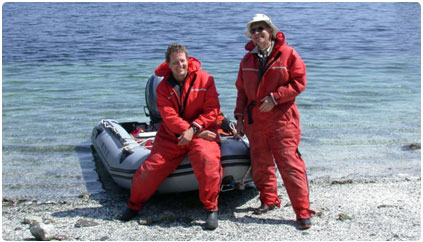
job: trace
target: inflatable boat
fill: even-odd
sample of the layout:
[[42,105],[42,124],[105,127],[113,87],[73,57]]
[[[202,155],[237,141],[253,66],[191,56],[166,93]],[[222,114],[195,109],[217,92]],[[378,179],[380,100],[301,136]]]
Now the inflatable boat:
[[[162,78],[154,75],[149,78],[146,88],[146,100],[147,106],[144,108],[146,115],[150,117],[150,123],[138,122],[124,122],[120,123],[114,120],[108,119],[101,120],[93,129],[91,138],[94,149],[107,171],[111,176],[115,183],[121,187],[126,189],[130,189],[133,175],[137,169],[148,157],[154,144],[154,140],[161,118],[155,104],[156,98],[155,89]],[[243,189],[246,183],[250,183],[252,179],[251,175],[249,151],[249,144],[247,139],[234,137],[229,130],[234,128],[233,123],[229,122],[222,124],[222,129],[226,130],[220,134],[221,140],[221,163],[223,170],[222,186],[221,191],[226,191],[236,189]],[[186,156],[179,166],[164,181],[158,190],[159,193],[172,193],[198,190],[198,184],[189,161]]]

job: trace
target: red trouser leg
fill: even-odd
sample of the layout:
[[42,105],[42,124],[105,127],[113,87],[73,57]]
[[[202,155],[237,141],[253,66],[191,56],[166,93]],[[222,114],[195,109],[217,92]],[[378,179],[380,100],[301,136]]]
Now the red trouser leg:
[[138,168],[133,178],[131,188],[130,198],[127,204],[130,209],[139,210],[143,208],[143,203],[147,201],[157,190],[168,175],[176,169],[181,162],[184,156],[183,155],[185,152],[183,148],[172,143],[161,140],[156,140],[154,144],[160,144],[153,147],[152,152],[145,162]]
[[309,200],[309,190],[305,164],[304,162],[297,152],[301,134],[301,130],[297,126],[292,123],[289,123],[280,127],[273,133],[277,134],[271,137],[271,148],[277,165],[295,213],[296,213],[297,219],[304,218],[310,218],[310,213],[314,212],[309,209],[310,205]]
[[188,156],[199,184],[199,196],[200,200],[203,204],[204,209],[211,211],[218,211],[218,199],[223,171],[220,162],[220,149],[218,144],[214,141],[208,141],[201,138],[194,138],[189,146],[189,150]]
[[295,213],[296,213],[297,219],[304,218],[310,218],[310,212],[309,193],[306,169],[304,162],[301,158],[296,151],[296,147],[291,148],[285,148],[283,152],[277,152],[277,155],[275,155],[275,159],[279,169],[282,178],[284,183],[293,208]]
[[[280,200],[277,195],[277,178],[275,170],[275,162],[278,167],[283,181],[297,218],[310,218],[310,213],[314,213],[309,208],[309,191],[305,165],[303,161],[296,151],[299,145],[301,134],[298,123],[296,110],[287,111],[287,116],[284,117],[284,121],[278,119],[273,121],[259,120],[255,120],[253,124],[246,125],[246,133],[250,141],[251,157],[253,179],[256,186],[260,193],[260,199],[263,205],[280,205]],[[274,116],[279,118],[282,116]]]
[[267,141],[266,136],[263,131],[262,127],[260,127],[259,123],[257,123],[248,126],[247,135],[249,139],[250,145],[251,164],[252,168],[252,174],[253,180],[257,189],[260,193],[260,200],[263,205],[271,206],[272,205],[280,206],[280,199],[278,198],[277,185],[277,180],[275,164],[273,158],[270,148],[270,146]]

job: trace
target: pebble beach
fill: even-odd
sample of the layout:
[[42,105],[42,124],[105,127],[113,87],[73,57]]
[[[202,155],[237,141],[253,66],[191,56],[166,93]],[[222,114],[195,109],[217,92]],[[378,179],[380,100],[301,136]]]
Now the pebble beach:
[[[49,240],[84,241],[179,241],[183,240],[206,241],[214,240],[221,241],[313,241],[321,240],[328,241],[338,240],[379,241],[399,240],[414,241],[421,240],[421,177],[408,177],[395,179],[381,178],[374,179],[316,180],[310,182],[310,193],[311,207],[316,213],[312,219],[313,228],[303,231],[298,229],[293,211],[283,185],[278,189],[282,203],[281,207],[263,215],[252,215],[253,209],[259,206],[258,193],[254,187],[248,187],[243,191],[237,190],[221,194],[219,201],[219,227],[213,231],[204,230],[205,213],[202,209],[196,192],[153,196],[139,216],[133,220],[125,223],[114,219],[124,208],[128,193],[108,192],[94,195],[82,194],[74,201],[66,202],[50,202],[40,203],[36,201],[24,200],[15,201],[3,199],[2,214],[2,239],[8,241]],[[41,224],[45,228],[44,237],[39,237],[32,228]]]

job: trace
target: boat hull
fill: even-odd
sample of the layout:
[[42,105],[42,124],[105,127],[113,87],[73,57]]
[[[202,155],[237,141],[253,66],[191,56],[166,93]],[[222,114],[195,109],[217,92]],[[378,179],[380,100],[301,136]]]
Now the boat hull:
[[[107,171],[118,186],[126,189],[130,189],[133,175],[140,165],[146,160],[151,151],[135,140],[131,134],[131,131],[140,127],[144,130],[152,129],[147,124],[134,122],[123,123],[119,123],[113,120],[102,120],[94,127],[91,138],[93,146],[97,154]],[[221,163],[223,170],[222,191],[231,190],[251,181],[250,163],[248,141],[235,139],[230,136],[221,136]],[[181,163],[163,182],[157,191],[160,193],[174,193],[198,190],[198,182],[194,174],[188,158],[186,156]],[[150,140],[154,139],[155,132],[143,132],[143,139]]]

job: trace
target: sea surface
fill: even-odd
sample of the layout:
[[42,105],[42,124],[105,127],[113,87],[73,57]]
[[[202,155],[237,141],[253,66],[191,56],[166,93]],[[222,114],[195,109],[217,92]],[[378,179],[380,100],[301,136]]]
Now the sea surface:
[[421,6],[417,3],[177,3],[36,3],[11,2],[2,4],[2,198],[26,198],[40,200],[72,199],[85,192],[98,195],[106,190],[100,180],[91,149],[90,135],[94,126],[103,118],[121,121],[149,121],[144,112],[145,101],[144,97],[146,81],[163,60],[168,45],[175,42],[186,45],[190,54],[202,62],[202,68],[215,77],[223,112],[232,120],[236,96],[235,82],[240,60],[246,53],[244,46],[248,40],[245,36],[246,24],[256,13],[266,13],[286,36],[288,44],[294,47],[304,60],[307,67],[307,89],[296,99],[300,110],[303,135],[300,150],[308,168],[309,180],[327,179],[421,177],[421,151],[406,148],[409,144],[421,142]]

